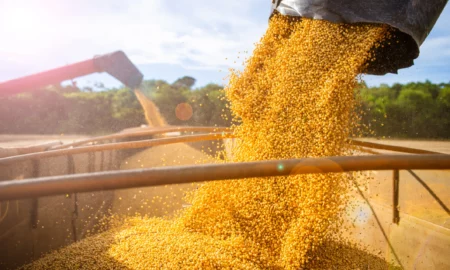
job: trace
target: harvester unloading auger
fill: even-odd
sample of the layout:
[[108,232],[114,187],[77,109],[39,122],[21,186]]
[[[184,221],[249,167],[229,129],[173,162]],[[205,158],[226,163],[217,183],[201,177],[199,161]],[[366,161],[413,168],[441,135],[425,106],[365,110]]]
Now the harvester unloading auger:
[[0,83],[0,96],[15,94],[34,90],[53,84],[63,82],[63,81],[95,73],[106,72],[118,80],[131,89],[139,87],[143,79],[143,75],[121,50],[113,53],[97,56],[91,59],[61,67],[32,75]]
[[112,76],[129,88],[134,91],[145,112],[148,125],[154,127],[165,125],[164,121],[160,115],[158,110],[151,100],[148,99],[138,88],[141,84],[143,79],[143,75],[133,63],[129,59],[123,51],[117,51],[112,53],[103,55],[96,56],[91,59],[50,70],[0,83],[0,96],[11,95],[31,91],[53,84],[61,83],[63,81],[95,73],[100,73],[105,72]]
[[449,0],[359,0],[272,0],[272,10],[271,14],[278,13],[288,16],[327,20],[334,23],[377,23],[390,25],[393,29],[390,39],[385,40],[382,45],[375,52],[376,60],[370,63],[365,72],[369,74],[380,75],[388,73],[397,73],[398,69],[407,68],[414,64],[413,60],[419,56],[419,48],[425,40],[431,31],[445,6]]

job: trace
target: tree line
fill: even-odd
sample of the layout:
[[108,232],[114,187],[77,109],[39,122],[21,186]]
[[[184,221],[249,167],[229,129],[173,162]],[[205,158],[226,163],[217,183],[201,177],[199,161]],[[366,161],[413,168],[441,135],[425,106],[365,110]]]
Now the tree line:
[[383,84],[378,87],[367,87],[364,83],[356,90],[360,92],[361,102],[361,107],[363,114],[363,123],[367,126],[371,132],[366,133],[365,136],[374,135],[382,137],[405,138],[450,139],[450,83],[433,84],[429,81],[422,82],[402,84],[397,83],[390,86]]
[[[26,93],[0,98],[0,134],[83,134],[96,135],[116,132],[126,128],[139,126],[145,123],[144,113],[134,93],[125,87],[93,91],[89,88],[81,89],[73,85],[65,86],[56,85]],[[363,124],[368,127],[365,136],[381,136],[397,138],[417,138],[450,139],[450,83],[434,84],[427,81],[417,83],[382,85],[375,87],[367,87],[363,82],[356,90],[361,101],[362,119]],[[223,94],[223,86],[211,84],[195,89],[195,78],[183,77],[171,83],[161,80],[145,80],[141,86],[141,91],[154,102],[169,125],[218,126],[229,126],[231,122],[231,114]],[[175,108],[184,102],[192,107],[192,116],[182,119],[176,116]]]
[[[84,134],[95,135],[116,132],[127,128],[139,126],[146,123],[144,113],[133,91],[125,87],[94,91],[90,88],[81,89],[71,85],[67,86],[55,85],[34,91],[6,97],[0,97],[0,134]],[[226,103],[223,98],[222,86],[215,84],[209,84],[203,87],[194,89],[195,79],[190,77],[183,77],[170,84],[162,80],[149,80],[143,81],[140,90],[156,104],[167,123],[171,125],[220,126],[229,126],[230,113]],[[193,115],[188,119],[178,119],[174,109],[181,103],[187,103],[192,107]]]

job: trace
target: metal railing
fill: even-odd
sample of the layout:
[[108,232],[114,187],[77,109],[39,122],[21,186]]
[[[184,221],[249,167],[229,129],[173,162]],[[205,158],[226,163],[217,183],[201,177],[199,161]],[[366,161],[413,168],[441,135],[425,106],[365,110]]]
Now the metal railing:
[[333,173],[368,170],[397,170],[418,169],[425,170],[450,169],[450,155],[428,154],[424,155],[385,155],[363,156],[350,156],[280,160],[216,164],[211,164],[188,166],[177,166],[145,169],[101,172],[26,179],[18,181],[14,180],[0,182],[0,201],[21,199],[26,198],[62,194],[138,187],[142,187],[221,180],[276,176],[284,176],[300,174]]
[[103,144],[87,146],[82,146],[75,148],[52,150],[44,152],[39,152],[22,155],[18,155],[0,159],[0,165],[9,165],[14,163],[37,159],[69,155],[103,151],[144,148],[177,143],[183,143],[196,142],[210,140],[216,140],[233,137],[232,133],[212,133],[210,134],[201,134],[180,136],[176,137],[164,138],[145,140],[125,142]]
[[[357,140],[349,140],[349,144],[358,151],[373,154],[368,156],[347,156],[247,162],[165,167],[133,170],[109,171],[35,178],[20,180],[9,180],[0,182],[0,201],[6,201],[55,195],[139,187],[147,187],[165,185],[224,180],[235,180],[259,177],[284,176],[302,174],[337,173],[359,171],[393,170],[393,222],[399,225],[400,219],[399,202],[400,184],[400,177],[399,170],[407,170],[433,197],[446,212],[450,216],[450,210],[439,198],[424,181],[417,176],[412,170],[443,170],[450,169],[450,155],[414,148],[395,146]],[[29,160],[36,162],[43,158],[62,156],[71,157],[76,154],[149,147],[171,144],[225,139],[235,137],[229,128],[211,127],[164,127],[140,129],[102,136],[54,147],[45,151],[37,148],[38,152],[0,158],[0,165],[6,166]],[[207,134],[183,135],[175,137],[160,138],[145,140],[98,144],[104,141],[159,135],[170,132],[211,132]],[[400,266],[402,265],[373,208],[355,181],[354,183],[359,193],[369,206],[391,250]],[[385,150],[406,153],[402,155],[383,155],[373,149]]]
[[[189,166],[180,166],[137,170],[113,171],[26,179],[20,181],[12,180],[0,182],[0,201],[33,197],[79,192],[172,184],[234,179],[242,179],[254,177],[281,176],[310,173],[329,173],[370,170],[409,170],[418,169],[425,170],[450,169],[450,155],[424,150],[405,147],[393,146],[356,140],[350,140],[350,144],[358,147],[363,151],[379,155],[373,156],[358,156],[311,158],[238,163],[216,164]],[[92,138],[54,148],[47,151],[13,156],[5,158],[0,158],[0,165],[9,165],[23,161],[101,151],[143,148],[176,143],[182,143],[235,138],[228,128],[212,127],[165,127],[161,128],[122,132],[110,135]],[[107,140],[157,135],[172,132],[219,132],[223,133],[184,135],[175,137],[82,146],[91,143],[96,143]],[[394,174],[394,210],[394,221],[398,222],[398,191],[395,187],[399,180]],[[393,151],[420,155],[381,155],[377,152],[363,147],[367,148]]]

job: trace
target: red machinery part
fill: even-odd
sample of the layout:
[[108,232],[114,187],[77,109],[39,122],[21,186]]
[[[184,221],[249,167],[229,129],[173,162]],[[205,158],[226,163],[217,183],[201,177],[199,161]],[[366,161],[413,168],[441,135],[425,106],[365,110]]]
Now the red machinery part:
[[95,57],[92,59],[76,63],[50,70],[1,83],[0,84],[0,96],[11,95],[34,90],[44,87],[51,84],[59,83],[63,81],[99,72],[107,72],[127,86],[131,88],[135,88],[139,86],[143,78],[142,74],[121,50],[113,53]]

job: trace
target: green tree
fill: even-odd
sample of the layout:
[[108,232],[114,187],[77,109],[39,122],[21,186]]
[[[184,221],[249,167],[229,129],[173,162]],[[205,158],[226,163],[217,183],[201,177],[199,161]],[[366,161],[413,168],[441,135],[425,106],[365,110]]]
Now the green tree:
[[111,110],[112,116],[115,120],[112,129],[117,130],[130,127],[134,127],[139,126],[146,123],[146,122],[143,110],[139,103],[134,93],[127,88],[122,88],[114,91],[111,102]]
[[219,85],[215,84],[209,84],[205,86],[189,93],[188,99],[193,107],[193,115],[191,123],[192,125],[213,126],[215,125],[220,126],[229,126],[230,124],[231,114],[224,99],[223,87]]
[[188,76],[184,76],[184,77],[177,79],[172,85],[177,88],[181,88],[192,89],[192,88],[196,81],[194,78]]
[[[125,88],[88,92],[80,90],[75,84],[63,86],[55,85],[27,93],[0,98],[0,133],[18,134],[23,133],[38,133],[45,134],[70,133],[93,134],[116,132],[126,128],[135,127],[145,123],[144,113],[134,93]],[[383,84],[378,87],[368,87],[363,82],[356,90],[361,98],[362,120],[377,136],[420,138],[450,138],[450,83],[435,84],[427,81],[415,83],[387,85]],[[141,90],[154,101],[169,125],[230,126],[231,114],[223,95],[223,87],[216,84],[210,84],[194,90],[195,78],[185,76],[170,84],[162,80],[147,80],[142,83]],[[178,119],[175,112],[179,103],[187,103],[193,108],[193,116],[188,120]],[[367,132],[366,136],[373,135]]]
[[448,137],[446,138],[450,137],[450,85],[448,85],[443,87],[440,91],[439,95],[436,100],[437,106],[436,105],[437,111],[437,118],[439,122],[437,129],[438,137],[443,138]]
[[382,84],[378,87],[366,88],[361,89],[362,106],[365,114],[363,118],[364,123],[369,126],[375,133],[378,136],[406,137],[413,138],[450,138],[450,130],[448,124],[448,112],[449,108],[446,104],[446,95],[448,84],[434,84],[427,81],[422,83],[395,84],[391,87]]

